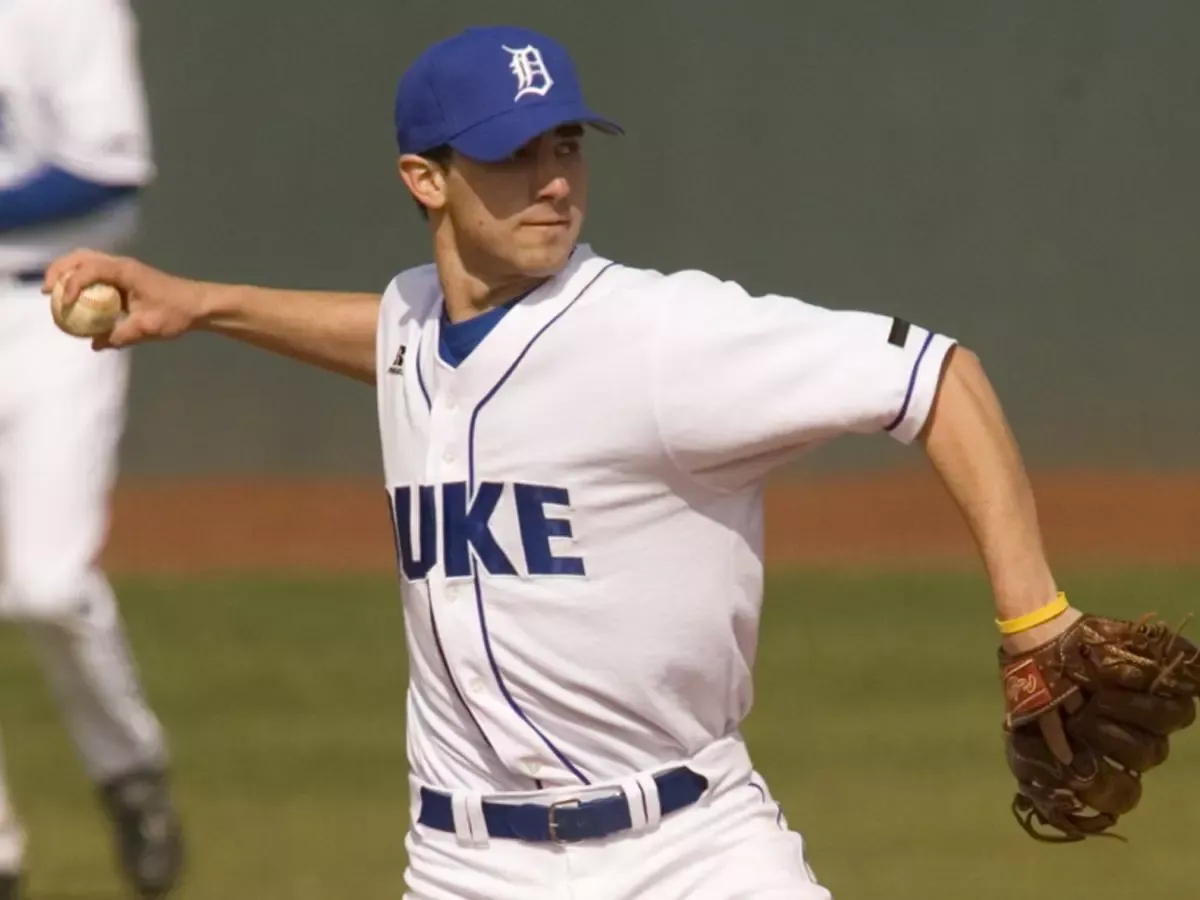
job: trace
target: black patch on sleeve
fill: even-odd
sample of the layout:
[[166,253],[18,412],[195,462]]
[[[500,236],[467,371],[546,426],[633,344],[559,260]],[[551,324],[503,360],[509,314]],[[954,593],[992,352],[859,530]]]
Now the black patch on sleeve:
[[906,321],[897,317],[893,319],[891,330],[888,337],[888,343],[902,348],[906,345],[911,325]]

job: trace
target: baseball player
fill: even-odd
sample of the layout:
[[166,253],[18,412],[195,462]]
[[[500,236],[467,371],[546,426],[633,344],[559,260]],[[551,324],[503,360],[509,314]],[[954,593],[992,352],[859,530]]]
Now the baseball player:
[[[1006,662],[1037,663],[1025,652],[1076,637],[1089,620],[1060,594],[1043,550],[1032,494],[1002,411],[977,358],[948,337],[887,315],[826,309],[781,295],[752,296],[738,285],[699,271],[664,273],[622,265],[579,241],[588,198],[585,131],[621,132],[587,106],[568,52],[547,36],[517,27],[470,28],[426,50],[399,82],[395,110],[399,175],[429,222],[434,262],[399,273],[380,296],[279,290],[186,281],[133,260],[82,249],[54,262],[43,290],[69,274],[68,305],[82,285],[106,281],[125,292],[129,315],[94,345],[102,350],[201,330],[219,333],[374,384],[409,651],[407,718],[412,807],[406,878],[409,898],[519,900],[537,897],[679,900],[828,899],[806,859],[804,841],[785,819],[749,756],[739,728],[749,709],[763,579],[762,497],[765,476],[800,452],[849,432],[880,433],[921,446],[965,515],[990,576]],[[1184,665],[1158,673],[1179,679]]]
[[[135,227],[138,192],[154,175],[136,46],[136,23],[124,0],[5,0],[0,3],[0,619],[23,624],[33,639],[86,769],[115,828],[120,859],[133,885],[149,896],[163,893],[176,879],[181,853],[177,824],[168,799],[164,745],[160,727],[141,695],[110,586],[96,563],[107,525],[108,493],[115,474],[129,363],[126,353],[98,354],[54,327],[39,289],[51,259],[79,243],[115,250],[123,246]],[[0,779],[0,900],[14,899],[23,862],[25,836]]]

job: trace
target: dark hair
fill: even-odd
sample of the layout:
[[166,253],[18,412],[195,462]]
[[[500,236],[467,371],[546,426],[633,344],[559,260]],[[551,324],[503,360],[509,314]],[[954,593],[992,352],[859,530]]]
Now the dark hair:
[[[447,143],[418,154],[423,158],[443,168],[448,168],[452,160],[453,150]],[[428,209],[414,197],[413,199],[423,220],[428,220]]]

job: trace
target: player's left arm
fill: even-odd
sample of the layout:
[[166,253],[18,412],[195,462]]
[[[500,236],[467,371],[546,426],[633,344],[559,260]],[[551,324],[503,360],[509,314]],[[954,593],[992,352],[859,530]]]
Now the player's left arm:
[[[737,489],[752,483],[800,451],[846,434],[887,434],[904,445],[919,440],[968,522],[992,580],[998,617],[1007,621],[1057,601],[1056,583],[1046,559],[1032,491],[1004,412],[976,355],[949,337],[894,317],[861,311],[828,309],[778,295],[749,296],[739,285],[689,273],[673,279],[658,310],[655,388],[660,430],[669,453],[682,470],[715,490]],[[1065,628],[1072,616],[1059,616],[1051,628]]]
[[897,319],[869,313],[829,310],[774,295],[752,298],[736,286],[689,274],[675,279],[659,309],[652,379],[659,430],[669,457],[682,472],[712,491],[744,489],[799,451],[846,433],[886,433],[904,444],[919,442],[966,520],[990,578],[1003,648],[998,660],[1005,699],[1005,754],[1018,786],[1011,809],[1026,830],[1038,838],[1074,840],[1106,831],[1138,804],[1142,774],[1167,759],[1167,736],[1194,723],[1200,687],[1200,649],[1161,622],[1104,618],[1072,608],[1057,588],[1045,550],[1032,489],[1003,409],[977,356],[951,339]]
[[0,234],[84,216],[135,193],[155,175],[150,151],[146,100],[137,51],[135,19],[124,0],[42,0],[31,26],[36,32],[28,44],[34,54],[29,63],[34,89],[47,111],[51,129],[42,164],[22,181],[0,192]]
[[1003,648],[1001,672],[1005,701],[1005,754],[1017,786],[1011,809],[1021,826],[1038,840],[1075,841],[1108,831],[1137,806],[1142,793],[1142,774],[1168,759],[1170,736],[1192,725],[1196,718],[1195,700],[1200,694],[1200,649],[1153,616],[1130,621],[1103,617],[1072,608],[1056,587],[1045,552],[1033,495],[1017,446],[997,398],[976,355],[959,348],[949,359],[928,417],[917,437],[970,527],[992,584]]
[[[917,439],[965,518],[987,571],[999,620],[1017,619],[1044,607],[1056,600],[1058,589],[1045,550],[1034,494],[1017,444],[998,397],[977,355],[958,345],[947,356],[931,411]],[[1071,625],[1081,615],[1072,609],[1044,624],[1004,639],[1008,650],[1019,651],[1042,643]]]

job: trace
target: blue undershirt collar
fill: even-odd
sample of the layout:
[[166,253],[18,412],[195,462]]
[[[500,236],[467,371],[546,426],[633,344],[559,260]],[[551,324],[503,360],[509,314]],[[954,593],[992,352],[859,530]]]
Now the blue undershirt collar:
[[465,321],[454,323],[449,321],[444,305],[441,316],[438,353],[443,362],[454,368],[460,365],[494,328],[507,313],[529,294],[527,293]]

